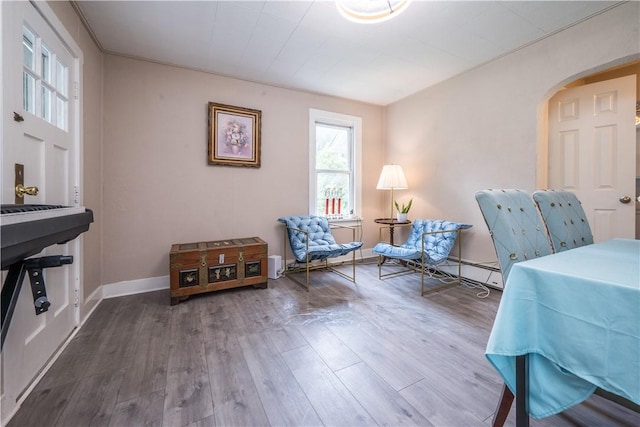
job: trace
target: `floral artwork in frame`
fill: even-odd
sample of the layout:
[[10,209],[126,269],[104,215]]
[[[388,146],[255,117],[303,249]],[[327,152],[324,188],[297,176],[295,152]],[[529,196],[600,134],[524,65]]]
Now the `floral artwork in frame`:
[[219,165],[253,167],[260,167],[261,123],[261,111],[257,110],[209,102],[209,130],[208,163],[212,165]]

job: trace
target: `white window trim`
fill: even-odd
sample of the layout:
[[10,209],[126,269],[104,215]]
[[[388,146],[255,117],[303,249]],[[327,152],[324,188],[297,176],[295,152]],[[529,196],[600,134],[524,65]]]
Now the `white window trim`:
[[344,215],[345,219],[349,219],[361,216],[362,208],[362,118],[360,117],[315,109],[309,109],[309,183],[308,212],[311,213],[315,212],[315,201],[313,195],[317,194],[316,189],[315,169],[316,161],[315,157],[316,151],[316,144],[315,125],[317,122],[353,128],[354,148],[354,190],[355,196],[354,211],[352,216]]

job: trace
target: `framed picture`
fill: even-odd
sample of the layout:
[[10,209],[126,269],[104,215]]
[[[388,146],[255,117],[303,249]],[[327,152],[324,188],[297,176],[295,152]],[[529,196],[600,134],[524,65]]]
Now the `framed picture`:
[[261,112],[262,111],[210,102],[209,107],[209,130],[208,163],[212,165],[219,165],[253,167],[260,167],[261,131]]

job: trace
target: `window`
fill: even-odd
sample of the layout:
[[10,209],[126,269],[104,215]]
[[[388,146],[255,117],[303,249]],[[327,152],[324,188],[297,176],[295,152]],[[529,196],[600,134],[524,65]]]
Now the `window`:
[[349,218],[359,215],[361,208],[360,194],[361,190],[361,149],[362,119],[358,117],[318,110],[310,109],[309,117],[310,163],[309,192],[310,196],[309,205],[310,214],[327,216],[331,219]]
[[23,25],[23,107],[25,111],[29,112],[63,130],[68,130],[68,74],[68,69],[52,49],[46,46],[36,33]]
[[35,57],[34,53],[35,49],[35,35],[25,27],[23,27],[23,97],[23,106],[24,110],[35,114]]

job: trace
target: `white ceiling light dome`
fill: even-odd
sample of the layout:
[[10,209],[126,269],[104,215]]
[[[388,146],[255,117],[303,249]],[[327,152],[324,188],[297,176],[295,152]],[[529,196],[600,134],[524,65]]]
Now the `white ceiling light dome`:
[[385,21],[397,16],[407,8],[412,0],[337,0],[336,5],[342,16],[349,20],[359,23],[377,23]]

